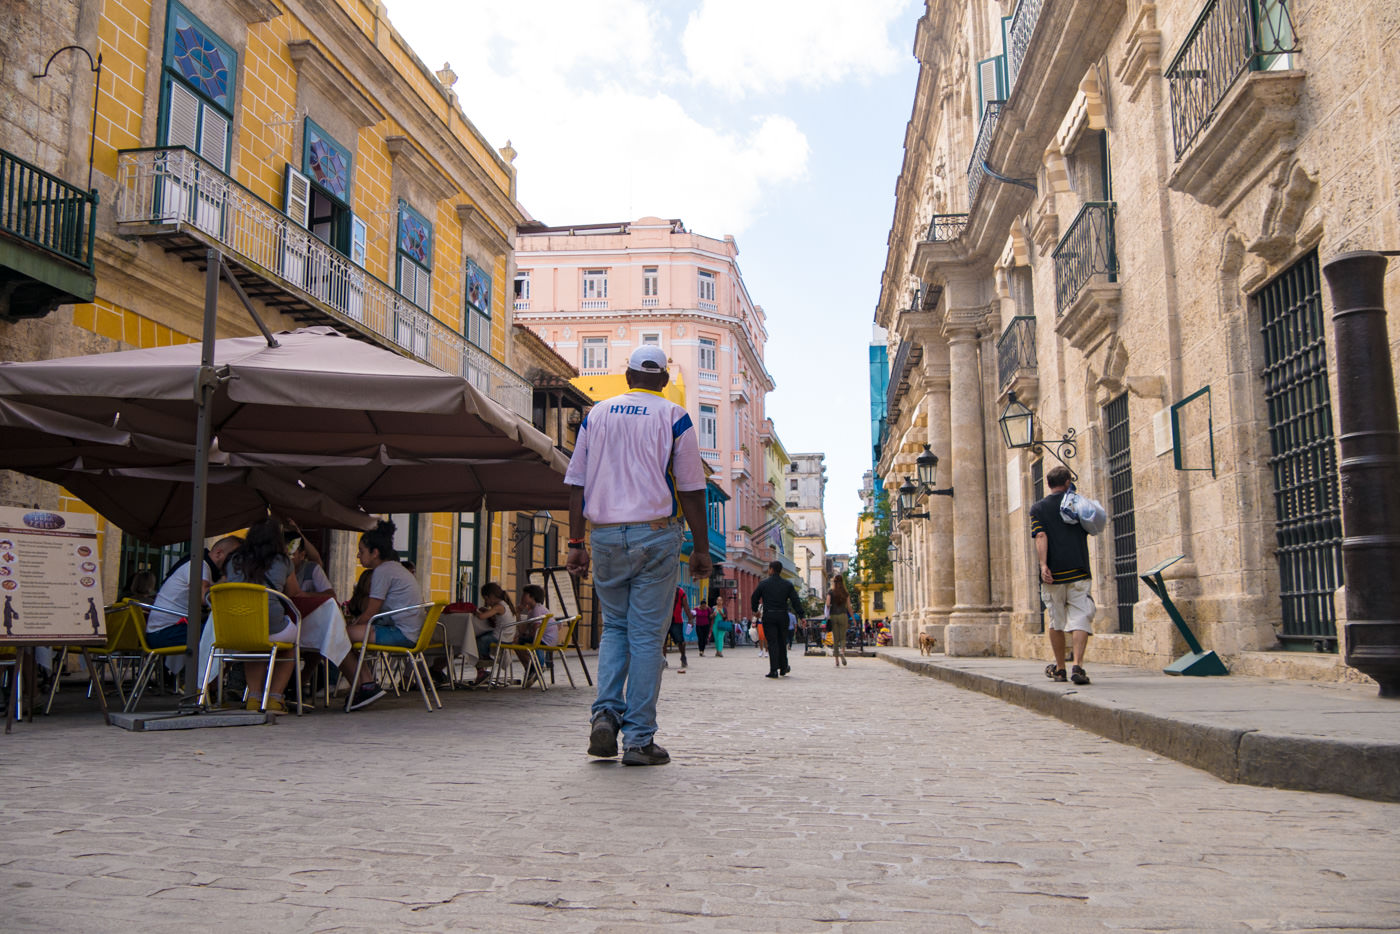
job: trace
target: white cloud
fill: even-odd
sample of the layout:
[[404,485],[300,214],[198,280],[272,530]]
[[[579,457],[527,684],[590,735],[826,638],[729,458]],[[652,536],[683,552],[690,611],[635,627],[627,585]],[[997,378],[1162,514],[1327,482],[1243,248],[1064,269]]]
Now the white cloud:
[[520,200],[531,213],[548,224],[624,221],[651,214],[683,218],[691,229],[710,235],[741,234],[761,212],[766,190],[804,177],[808,154],[807,139],[792,119],[779,115],[752,115],[732,108],[704,121],[689,111],[676,94],[692,86],[674,59],[674,28],[651,4],[635,0],[592,0],[588,2],[489,0],[447,9],[427,0],[396,0],[389,17],[423,60],[435,69],[448,60],[459,77],[455,89],[468,116],[496,147],[509,140],[516,150]]
[[747,92],[783,90],[789,83],[816,88],[845,80],[891,73],[910,50],[893,45],[888,30],[894,21],[904,19],[911,0],[704,0],[701,8],[690,16],[682,41],[688,68],[695,79],[737,96]]

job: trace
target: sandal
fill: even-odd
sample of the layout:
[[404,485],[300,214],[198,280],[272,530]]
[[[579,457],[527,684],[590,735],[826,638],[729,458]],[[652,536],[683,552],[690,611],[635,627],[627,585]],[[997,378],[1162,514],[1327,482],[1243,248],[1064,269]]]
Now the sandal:
[[1068,679],[1064,667],[1057,668],[1053,663],[1046,665],[1045,671],[1046,677],[1055,682],[1067,682]]

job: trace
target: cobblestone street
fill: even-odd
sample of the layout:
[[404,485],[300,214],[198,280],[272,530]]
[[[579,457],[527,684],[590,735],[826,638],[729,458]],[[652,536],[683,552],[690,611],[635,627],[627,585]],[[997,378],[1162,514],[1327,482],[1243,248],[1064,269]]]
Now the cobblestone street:
[[412,697],[391,699],[364,713],[319,712],[266,727],[139,734],[103,727],[90,707],[20,726],[4,740],[5,842],[0,873],[4,931],[539,931],[776,931],[1400,930],[1400,805],[1224,783],[1198,770],[870,658],[834,671],[829,658],[802,658],[798,647],[790,679],[769,682],[752,648],[692,660],[687,674],[667,671],[657,736],[675,758],[669,767],[630,769],[584,756],[589,689],[455,693],[431,716]]

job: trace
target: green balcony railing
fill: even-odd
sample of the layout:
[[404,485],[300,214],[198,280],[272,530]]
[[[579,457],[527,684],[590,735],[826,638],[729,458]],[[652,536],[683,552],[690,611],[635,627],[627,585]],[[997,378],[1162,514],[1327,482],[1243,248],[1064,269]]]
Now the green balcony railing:
[[1072,304],[1082,288],[1096,275],[1107,275],[1110,282],[1117,280],[1118,268],[1114,227],[1117,206],[1112,202],[1086,202],[1055,249],[1054,254],[1057,314],[1063,314]]
[[33,245],[92,270],[97,198],[95,192],[86,192],[4,150],[0,150],[0,230]]
[[1176,157],[1180,158],[1212,120],[1220,104],[1237,81],[1245,72],[1290,66],[1292,54],[1299,50],[1287,0],[1209,0],[1182,46],[1164,73],[1169,85],[1173,139]]
[[981,117],[974,152],[968,165],[969,211],[975,205],[977,194],[985,175],[984,163],[989,152],[995,135],[1004,101],[992,101],[987,103]]
[[1040,15],[1044,0],[1018,0],[1007,33],[1007,92],[1009,98],[1014,91],[1021,67],[1026,55]]

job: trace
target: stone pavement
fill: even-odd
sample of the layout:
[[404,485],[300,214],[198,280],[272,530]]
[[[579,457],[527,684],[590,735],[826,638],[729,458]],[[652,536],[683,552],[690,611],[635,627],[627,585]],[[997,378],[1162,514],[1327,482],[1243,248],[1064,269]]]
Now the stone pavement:
[[1314,791],[1325,791],[1400,802],[1400,699],[1379,697],[1376,685],[1304,682],[1241,676],[1182,677],[1134,667],[1092,664],[1092,651],[1085,666],[1093,682],[1087,687],[1049,681],[1044,674],[1045,662],[1008,658],[949,658],[941,655],[923,656],[915,649],[880,648],[879,656],[916,672],[1047,714],[1114,740],[1139,746],[1207,771],[1228,781]]
[[692,659],[688,672],[665,675],[658,738],[675,756],[669,767],[630,769],[584,756],[589,689],[456,693],[431,715],[411,698],[392,699],[361,713],[322,712],[269,726],[136,734],[109,727],[71,690],[63,712],[0,739],[5,821],[0,852],[0,931],[565,931],[569,932],[1284,931],[1395,930],[1400,923],[1400,804],[1228,783],[1177,762],[870,657],[834,671],[829,658],[794,655],[792,677],[773,681],[752,648]]

